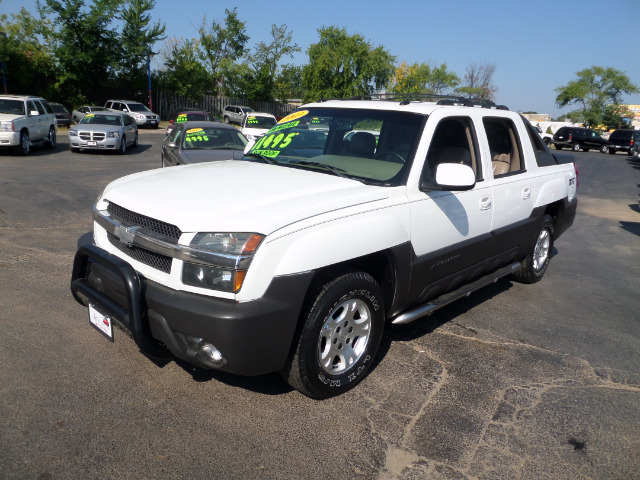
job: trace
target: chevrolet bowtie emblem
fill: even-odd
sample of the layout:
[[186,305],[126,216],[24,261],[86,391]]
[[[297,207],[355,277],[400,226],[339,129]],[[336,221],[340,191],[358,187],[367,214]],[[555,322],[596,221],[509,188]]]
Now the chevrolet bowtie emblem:
[[128,227],[121,225],[116,225],[114,233],[120,241],[129,247],[132,247],[136,232],[142,227],[136,226]]

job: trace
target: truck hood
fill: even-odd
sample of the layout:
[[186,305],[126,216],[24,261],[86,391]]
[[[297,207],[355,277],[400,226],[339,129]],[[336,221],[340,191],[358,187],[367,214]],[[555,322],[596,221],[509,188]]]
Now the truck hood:
[[252,232],[266,235],[295,222],[329,212],[360,204],[374,202],[389,198],[385,187],[369,186],[356,181],[319,172],[251,162],[230,160],[211,163],[197,164],[153,170],[127,176],[113,182],[107,186],[102,198],[138,213],[176,225],[184,232]]

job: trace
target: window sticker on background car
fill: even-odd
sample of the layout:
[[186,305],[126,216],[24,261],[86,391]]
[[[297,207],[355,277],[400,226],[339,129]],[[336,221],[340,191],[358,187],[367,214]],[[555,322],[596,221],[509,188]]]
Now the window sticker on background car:
[[187,130],[186,134],[185,141],[190,142],[205,141],[205,142],[209,140],[207,135],[204,134],[204,130],[201,128],[195,128]]
[[[269,158],[274,158],[278,156],[281,150],[287,147],[291,142],[293,138],[299,134],[298,132],[293,132],[289,133],[283,132],[278,132],[284,128],[277,128],[277,127],[260,138],[251,150],[251,153],[259,154]],[[292,128],[294,124],[288,124],[287,128]],[[296,125],[300,122],[292,122]]]
[[247,124],[256,124],[258,123],[258,119],[254,116],[251,116],[247,118]]
[[183,123],[187,121],[187,115],[185,114],[179,114],[176,120],[176,123]]
[[281,124],[287,123],[291,121],[296,120],[303,117],[309,113],[307,110],[302,110],[304,111],[295,112],[291,114],[288,115],[279,121],[278,123]]

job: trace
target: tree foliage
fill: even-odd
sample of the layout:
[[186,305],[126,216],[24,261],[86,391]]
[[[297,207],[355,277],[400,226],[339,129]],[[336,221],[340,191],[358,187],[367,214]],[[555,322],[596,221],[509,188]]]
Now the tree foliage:
[[232,10],[225,9],[226,16],[223,24],[214,21],[208,27],[206,17],[203,17],[202,23],[198,30],[201,53],[201,57],[204,62],[218,93],[222,95],[225,85],[225,76],[232,71],[234,63],[245,53],[246,45],[250,38],[246,32],[245,22],[238,20],[236,8]]
[[390,90],[394,93],[399,94],[444,94],[447,90],[455,88],[460,82],[459,77],[454,73],[447,70],[446,64],[443,64],[438,67],[433,67],[425,63],[408,65],[404,60],[395,70],[391,82]]
[[160,71],[156,76],[156,81],[160,88],[194,99],[208,93],[211,86],[211,80],[209,74],[199,58],[199,45],[197,40],[177,38],[167,39],[164,49],[159,53],[163,65]]
[[148,12],[154,8],[155,0],[127,0],[120,10],[118,17],[123,23],[119,41],[120,48],[119,75],[120,82],[125,84],[130,91],[145,91],[144,85],[147,77],[146,72],[147,63],[152,55],[158,52],[153,52],[154,45],[160,41],[164,40],[165,25],[161,25],[159,21],[151,25],[151,17]]
[[303,69],[303,82],[307,90],[305,94],[305,100],[324,98],[347,98],[360,95],[369,95],[386,86],[394,72],[394,66],[395,58],[381,46],[374,48],[360,35],[348,35],[344,28],[326,27],[318,30],[320,37],[319,42],[311,45],[308,50],[309,62]]
[[[604,122],[608,105],[620,105],[623,94],[630,94],[639,92],[638,86],[632,83],[625,73],[610,67],[595,66],[577,72],[577,79],[571,81],[566,85],[557,88],[556,105],[560,108],[571,105],[579,105],[581,108],[566,115],[573,119],[582,122],[588,126],[600,125]],[[611,115],[615,115],[615,110],[610,110],[609,115],[609,121],[614,121]]]

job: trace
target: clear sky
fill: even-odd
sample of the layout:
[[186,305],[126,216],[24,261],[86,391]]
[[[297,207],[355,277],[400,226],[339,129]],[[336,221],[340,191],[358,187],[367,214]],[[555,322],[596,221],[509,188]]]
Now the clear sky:
[[[555,89],[575,79],[578,71],[595,65],[615,68],[624,72],[635,84],[640,85],[640,56],[637,49],[640,0],[537,0],[407,0],[394,2],[374,0],[328,0],[314,1],[288,0],[272,1],[156,0],[156,6],[151,13],[153,22],[165,23],[168,37],[194,38],[205,14],[208,22],[225,20],[225,10],[236,7],[239,19],[245,22],[251,48],[261,41],[270,42],[271,25],[286,25],[293,34],[293,41],[303,48],[291,63],[307,64],[307,48],[319,39],[318,28],[331,26],[344,27],[349,35],[360,34],[374,47],[381,46],[398,58],[396,62],[442,64],[462,78],[471,62],[496,64],[494,83],[498,88],[496,100],[516,111],[534,111],[555,116],[570,109],[558,109],[555,105]],[[22,6],[32,10],[36,0],[0,0],[0,13],[17,13]],[[625,103],[640,104],[640,94],[622,98]]]

